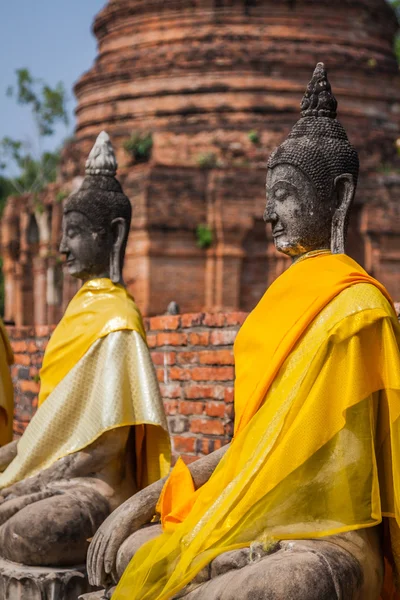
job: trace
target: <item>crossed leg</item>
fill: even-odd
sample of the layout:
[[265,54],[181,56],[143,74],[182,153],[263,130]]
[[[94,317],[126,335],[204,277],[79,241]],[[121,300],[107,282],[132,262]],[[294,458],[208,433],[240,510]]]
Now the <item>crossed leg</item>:
[[[321,539],[288,541],[279,542],[271,553],[246,549],[221,554],[205,569],[196,576],[195,580],[175,597],[185,600],[237,600],[239,589],[241,600],[378,600],[383,580],[383,562],[378,527],[371,530],[361,530]],[[157,524],[140,530],[130,536],[120,548],[117,560],[117,569],[119,578],[131,559],[140,546],[161,533],[161,527]]]
[[109,503],[94,487],[86,486],[71,486],[70,490],[64,490],[60,493],[27,505],[12,516],[0,527],[0,551],[3,558],[15,562],[35,566],[69,566],[83,564],[85,560],[90,539],[110,512]]

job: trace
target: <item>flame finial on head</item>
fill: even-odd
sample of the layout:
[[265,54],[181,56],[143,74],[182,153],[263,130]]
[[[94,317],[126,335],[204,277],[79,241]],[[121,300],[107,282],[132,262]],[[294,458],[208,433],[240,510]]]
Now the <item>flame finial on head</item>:
[[114,177],[116,174],[118,166],[112,144],[108,135],[104,130],[98,136],[94,145],[87,159],[85,169],[86,175],[100,175]]
[[335,119],[337,115],[337,101],[332,92],[330,83],[329,83],[324,63],[320,62],[316,65],[312,78],[307,87],[305,94],[301,103],[301,117],[327,117]]

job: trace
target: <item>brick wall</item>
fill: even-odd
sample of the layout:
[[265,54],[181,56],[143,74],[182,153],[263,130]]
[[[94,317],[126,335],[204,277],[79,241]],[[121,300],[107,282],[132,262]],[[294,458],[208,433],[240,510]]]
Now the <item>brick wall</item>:
[[[234,371],[232,346],[238,330],[247,313],[232,312],[211,314],[201,313],[156,317],[145,319],[148,342],[156,369],[167,415],[175,454],[181,454],[186,462],[191,462],[198,456],[210,453],[230,440],[233,428],[233,387]],[[12,368],[15,394],[14,434],[20,436],[37,408],[37,395],[40,387],[38,375],[47,341],[54,327],[38,326],[39,327],[7,328],[15,355],[15,363]],[[396,311],[400,315],[400,303],[396,303]]]
[[[198,456],[211,452],[229,441],[233,431],[233,384],[234,374],[232,346],[238,330],[247,313],[195,313],[173,316],[154,317],[145,320],[149,345],[155,365],[167,415],[175,453],[181,454],[188,463]],[[39,327],[7,328],[15,355],[15,363],[12,368],[15,393],[15,410],[14,429],[15,435],[21,435],[37,407],[37,396],[40,385],[38,375],[47,341],[54,327],[38,326]]]

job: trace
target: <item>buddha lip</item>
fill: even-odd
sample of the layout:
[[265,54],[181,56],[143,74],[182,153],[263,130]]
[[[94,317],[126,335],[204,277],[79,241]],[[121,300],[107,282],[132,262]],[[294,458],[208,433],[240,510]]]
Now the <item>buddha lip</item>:
[[272,232],[273,236],[276,236],[284,232],[284,229],[282,228],[278,228],[280,229],[276,229]]

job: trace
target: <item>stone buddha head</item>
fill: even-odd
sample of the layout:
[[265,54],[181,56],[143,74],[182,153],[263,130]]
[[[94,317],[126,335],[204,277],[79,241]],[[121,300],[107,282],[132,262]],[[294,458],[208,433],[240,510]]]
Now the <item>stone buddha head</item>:
[[60,252],[66,256],[66,267],[71,275],[84,281],[99,277],[108,277],[115,283],[122,283],[122,271],[132,212],[130,201],[124,194],[120,184],[115,177],[117,169],[117,163],[109,137],[106,132],[101,132],[86,161],[86,175],[78,191],[68,197],[64,209]]
[[276,249],[294,259],[310,251],[322,249],[331,249],[333,253],[343,253],[347,230],[349,213],[354,197],[357,183],[359,164],[357,153],[348,140],[345,130],[336,119],[337,102],[332,92],[323,63],[318,63],[301,104],[301,118],[294,126],[288,137],[272,154],[269,160],[266,186],[267,198],[264,220],[272,224],[272,233]]

